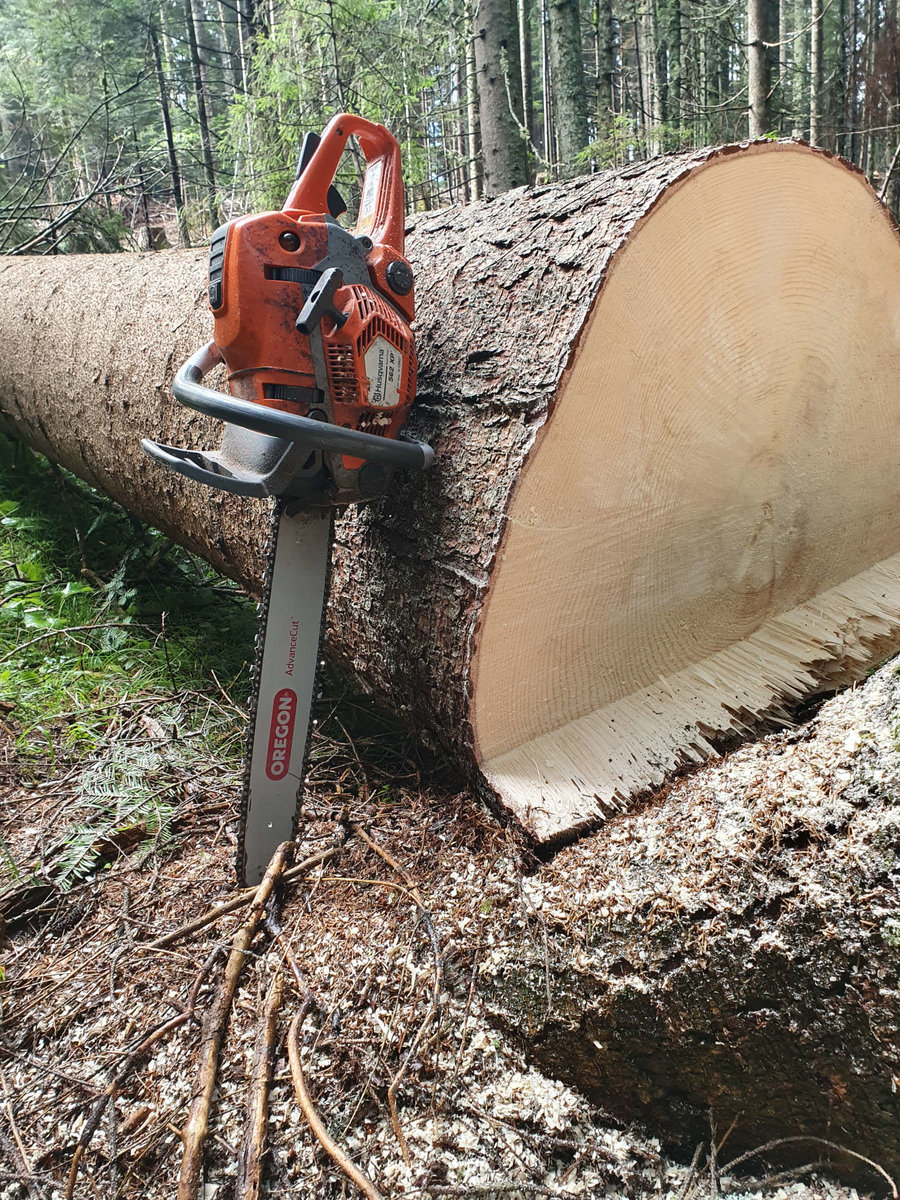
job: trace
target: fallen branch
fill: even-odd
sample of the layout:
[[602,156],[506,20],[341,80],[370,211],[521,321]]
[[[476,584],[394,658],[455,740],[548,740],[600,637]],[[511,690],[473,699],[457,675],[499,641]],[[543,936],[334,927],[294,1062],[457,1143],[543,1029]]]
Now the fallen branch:
[[236,933],[216,996],[205,1017],[201,1043],[198,1084],[183,1133],[184,1150],[178,1184],[177,1200],[194,1200],[201,1177],[203,1152],[219,1058],[228,1016],[243,964],[275,885],[283,872],[295,844],[286,841],[278,847],[252,900],[247,920],[243,927]]
[[[151,942],[138,947],[145,950],[157,950],[166,948],[213,923],[222,917],[240,909],[253,901],[257,892],[257,888],[248,888],[241,891],[236,897],[210,910],[206,914]],[[327,861],[338,854],[343,847],[342,843],[307,859],[282,873],[282,882],[286,883],[295,880],[316,866]]]
[[796,1135],[773,1140],[744,1153],[732,1160],[720,1170],[720,1175],[730,1174],[735,1167],[754,1157],[784,1145],[802,1143],[807,1143],[826,1147],[865,1163],[885,1179],[890,1188],[893,1200],[899,1200],[897,1183],[880,1164],[865,1156],[842,1145],[826,1139],[810,1135]]
[[44,1200],[45,1194],[44,1190],[36,1180],[16,1123],[11,1098],[2,1069],[0,1069],[0,1081],[4,1096],[4,1106],[12,1137],[12,1143],[4,1137],[3,1141],[4,1147],[16,1163],[19,1169],[18,1178],[24,1183],[30,1197],[34,1200]]
[[434,1001],[435,1007],[439,1006],[442,975],[442,966],[438,941],[431,914],[417,886],[408,873],[397,860],[358,825],[354,824],[350,828],[358,836],[403,879],[418,908],[432,945],[435,960]]
[[164,1022],[143,1039],[118,1068],[104,1091],[98,1099],[80,1134],[69,1172],[64,1200],[72,1200],[80,1163],[94,1134],[99,1127],[108,1103],[118,1090],[131,1068],[149,1049],[164,1037],[192,1019],[194,1015],[198,995],[204,980],[222,951],[220,947],[216,947],[204,963],[194,980],[182,1012]]
[[313,1133],[325,1151],[368,1200],[383,1200],[382,1195],[364,1172],[358,1168],[330,1136],[311,1101],[307,1092],[300,1059],[299,1040],[299,1029],[305,1015],[306,1004],[294,1018],[289,1029],[287,1042],[294,1090],[299,1104]]
[[692,1193],[692,1186],[697,1175],[697,1171],[704,1146],[704,1142],[699,1142],[696,1148],[687,1174],[677,1200],[688,1200],[688,1196]]
[[432,1003],[388,1089],[387,1096],[393,1129],[401,1150],[405,1164],[411,1167],[411,1161],[407,1142],[400,1123],[396,1100],[396,1095],[413,1055],[417,1049],[425,1032],[430,1026],[437,1012],[436,1005]]
[[283,976],[279,970],[270,983],[256,1041],[250,1079],[250,1096],[245,1136],[238,1159],[235,1193],[236,1200],[258,1200],[262,1177],[262,1163],[266,1148],[266,1136],[268,1099],[277,1034],[277,1016],[283,993]]

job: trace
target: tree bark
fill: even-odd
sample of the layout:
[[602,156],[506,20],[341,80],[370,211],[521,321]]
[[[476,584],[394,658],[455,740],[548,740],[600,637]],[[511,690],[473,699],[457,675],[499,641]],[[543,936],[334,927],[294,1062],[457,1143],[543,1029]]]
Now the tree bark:
[[578,0],[548,0],[549,20],[550,74],[552,93],[552,104],[558,142],[560,178],[567,179],[586,172],[589,166],[586,162],[576,163],[577,157],[587,144],[587,104],[583,61],[580,13]]
[[749,137],[753,139],[765,137],[769,130],[767,57],[765,44],[766,30],[766,9],[765,0],[749,0],[747,32],[749,121]]
[[479,151],[479,126],[477,96],[477,74],[474,45],[474,35],[467,31],[465,45],[466,133],[467,160],[466,164],[469,194],[471,200],[481,199],[482,189],[482,169]]
[[822,123],[824,32],[824,17],[822,0],[812,0],[811,6],[810,57],[810,123],[809,140],[812,145],[820,145],[822,137]]
[[521,77],[516,17],[510,0],[480,0],[474,15],[474,42],[483,168],[483,196],[492,197],[528,183],[527,150],[517,119],[522,110]]
[[608,135],[613,129],[616,114],[615,55],[615,38],[611,0],[594,0],[593,22],[594,52],[596,83],[596,104],[598,129],[602,135]]
[[[875,1195],[891,1194],[874,1170],[836,1147],[873,1159],[896,1178],[900,1167],[900,1114],[895,1095],[900,1067],[900,932],[897,795],[900,773],[893,723],[900,697],[896,660],[859,688],[825,704],[811,723],[738,751],[679,782],[654,802],[562,852],[524,883],[522,903],[515,911],[491,914],[497,937],[479,975],[485,1009],[540,1070],[581,1090],[622,1121],[638,1120],[688,1160],[697,1141],[709,1139],[711,1123],[729,1136],[719,1166],[772,1140],[769,1152],[744,1164],[742,1170],[815,1162]],[[473,892],[488,895],[490,876],[475,876]]]
[[518,0],[517,7],[519,42],[519,51],[521,71],[522,113],[523,124],[532,140],[535,141],[535,131],[533,105],[532,70],[532,23],[531,0]]
[[[331,657],[413,721],[432,730],[476,782],[541,841],[589,827],[798,697],[862,671],[900,637],[899,485],[893,465],[900,452],[896,381],[900,352],[900,241],[861,175],[827,154],[796,145],[759,144],[683,155],[412,219],[408,247],[419,281],[417,332],[421,374],[411,430],[434,445],[438,462],[430,475],[398,480],[383,502],[346,513],[338,522],[328,640]],[[171,374],[213,331],[204,300],[205,254],[186,251],[154,255],[4,260],[0,309],[0,409],[15,432],[250,588],[259,588],[265,517],[262,507],[190,484],[144,460],[137,446],[142,433],[174,445],[217,445],[220,433],[171,399]]]

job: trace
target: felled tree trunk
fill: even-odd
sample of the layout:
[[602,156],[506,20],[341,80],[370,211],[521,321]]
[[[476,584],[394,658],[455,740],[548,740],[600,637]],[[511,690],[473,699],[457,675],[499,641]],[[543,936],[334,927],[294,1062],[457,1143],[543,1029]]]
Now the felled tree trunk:
[[[370,688],[432,730],[539,841],[592,825],[765,715],[828,682],[852,677],[900,639],[900,405],[900,246],[896,230],[861,176],[839,160],[797,144],[762,144],[670,158],[412,219],[408,249],[417,272],[420,387],[412,428],[435,445],[438,463],[429,476],[400,481],[386,501],[347,514],[338,524],[329,642],[331,654]],[[6,260],[0,269],[0,406],[18,433],[253,589],[259,582],[264,517],[261,508],[182,482],[143,459],[137,445],[143,433],[174,444],[216,444],[219,434],[170,398],[171,373],[212,331],[203,296],[205,254]]]
[[[819,1162],[877,1197],[891,1194],[863,1155],[897,1178],[900,1171],[900,891],[900,761],[895,733],[900,683],[896,660],[858,687],[826,703],[809,723],[739,749],[670,786],[655,802],[616,817],[594,835],[564,849],[522,884],[522,913],[497,913],[480,976],[480,996],[492,1018],[513,1036],[536,1067],[580,1089],[619,1119],[641,1121],[688,1160],[697,1142],[726,1138],[719,1165],[762,1146],[742,1170]],[[483,896],[492,897],[490,873],[474,881]]]

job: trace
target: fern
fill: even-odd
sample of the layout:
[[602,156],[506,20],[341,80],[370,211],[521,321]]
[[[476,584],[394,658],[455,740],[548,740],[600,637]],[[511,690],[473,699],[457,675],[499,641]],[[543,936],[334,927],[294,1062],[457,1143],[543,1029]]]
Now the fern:
[[171,843],[175,805],[162,794],[171,789],[171,780],[167,785],[166,777],[172,775],[172,764],[164,752],[154,747],[125,745],[113,748],[109,754],[91,764],[82,775],[82,803],[89,811],[89,816],[65,831],[63,846],[52,865],[53,881],[65,892],[87,876],[106,847],[135,830],[141,834],[141,848],[163,850]]

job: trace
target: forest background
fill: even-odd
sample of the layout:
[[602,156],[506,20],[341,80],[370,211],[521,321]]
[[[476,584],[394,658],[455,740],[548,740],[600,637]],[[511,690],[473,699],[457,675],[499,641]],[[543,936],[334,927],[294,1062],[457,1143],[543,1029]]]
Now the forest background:
[[[291,182],[303,133],[321,128],[335,111],[350,110],[386,124],[402,143],[409,207],[431,208],[497,194],[510,188],[639,161],[659,153],[754,137],[800,137],[854,161],[897,214],[900,203],[900,41],[895,0],[479,0],[290,0],[67,0],[49,7],[40,0],[0,0],[0,253],[55,253],[203,243],[218,224],[246,211],[280,206]],[[340,181],[353,212],[359,165],[350,158]]]

